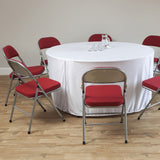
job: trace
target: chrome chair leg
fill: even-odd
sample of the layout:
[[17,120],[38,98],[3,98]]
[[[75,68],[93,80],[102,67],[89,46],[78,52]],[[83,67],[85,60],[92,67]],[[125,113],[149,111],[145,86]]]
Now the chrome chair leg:
[[125,114],[125,143],[128,143],[128,138],[127,125],[127,117],[126,104],[124,107],[125,112],[124,110]]
[[123,106],[122,108],[121,115],[121,119],[120,123],[123,123]]
[[137,119],[140,120],[141,117],[146,110],[149,106],[151,102],[157,94],[157,91],[152,97],[151,99],[146,106],[142,111],[138,117]]
[[43,110],[45,113],[46,111],[46,110],[37,98],[37,101],[40,106]]
[[16,102],[17,95],[16,91],[14,94],[15,94],[14,102],[12,108],[11,114],[9,122],[11,123],[12,121],[13,114]]
[[29,135],[31,132],[31,128],[33,116],[35,108],[36,103],[36,99],[34,102],[34,103],[31,116],[29,127],[28,132]]
[[56,111],[63,121],[65,121],[65,118],[63,116],[55,106],[51,100],[47,95],[45,92],[44,94],[50,103],[53,107],[51,107],[51,109],[55,109]]
[[6,107],[8,102],[10,91],[11,93],[11,89],[13,80],[13,75],[12,73],[12,77],[11,77],[9,86],[7,95],[5,103],[5,105]]
[[86,117],[85,113],[86,115],[85,110],[85,105],[83,105],[83,144],[85,144],[85,129],[86,119],[85,115]]
[[34,100],[32,112],[29,126],[28,133],[29,135],[31,132],[31,128],[33,116],[36,104],[37,100],[38,90],[40,88],[37,88],[36,93]]

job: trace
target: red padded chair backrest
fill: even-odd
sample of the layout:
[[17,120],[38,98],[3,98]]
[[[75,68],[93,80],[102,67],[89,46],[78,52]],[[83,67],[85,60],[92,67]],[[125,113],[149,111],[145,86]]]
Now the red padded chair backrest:
[[60,42],[58,41],[59,40],[53,37],[43,37],[45,38],[41,38],[38,43],[40,49],[44,49],[52,47],[58,45],[60,45]]
[[[101,41],[102,39],[102,35],[104,34],[94,34],[92,35],[91,35],[88,41],[90,42],[93,41]],[[111,42],[112,40],[112,39],[108,34],[108,36],[110,40]]]
[[15,48],[11,47],[13,46],[8,45],[7,46],[3,48],[4,53],[6,57],[6,58],[11,59],[9,58],[17,57],[18,56],[19,58],[19,55]]
[[154,35],[149,35],[151,36],[146,37],[143,42],[142,44],[144,45],[153,46],[160,47],[160,36]]

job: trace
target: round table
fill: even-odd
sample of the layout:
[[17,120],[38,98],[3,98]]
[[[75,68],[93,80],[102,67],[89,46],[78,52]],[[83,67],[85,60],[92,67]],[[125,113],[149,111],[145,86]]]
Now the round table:
[[[127,77],[126,105],[127,109],[127,113],[137,112],[143,109],[146,105],[148,101],[151,97],[151,92],[148,91],[142,88],[142,81],[149,78],[153,76],[153,65],[154,51],[151,47],[133,43],[119,42],[110,42],[109,47],[111,48],[107,48],[102,51],[89,51],[93,44],[97,44],[101,42],[82,42],[78,43],[70,43],[57,46],[51,48],[46,51],[48,61],[49,77],[60,82],[62,89],[52,95],[55,105],[61,110],[77,116],[82,116],[82,93],[81,89],[82,79],[82,75],[87,71],[97,67],[117,67],[126,73]],[[104,113],[108,112],[112,113],[119,112],[119,108],[117,109],[104,109],[91,109],[86,112],[93,113]]]

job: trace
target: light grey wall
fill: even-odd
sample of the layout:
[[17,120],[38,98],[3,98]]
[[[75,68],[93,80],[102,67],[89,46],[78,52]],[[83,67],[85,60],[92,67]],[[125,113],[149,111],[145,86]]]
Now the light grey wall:
[[62,44],[72,42],[87,41],[90,35],[94,33],[107,33],[116,41],[124,41],[128,42],[141,43],[147,35],[152,34],[160,35],[160,0],[0,0],[0,62],[0,68],[5,67],[9,67],[2,55],[2,48],[6,45],[13,45],[17,50],[24,60],[28,65],[34,65],[39,64],[40,59],[37,41],[44,36],[53,36],[59,39]]

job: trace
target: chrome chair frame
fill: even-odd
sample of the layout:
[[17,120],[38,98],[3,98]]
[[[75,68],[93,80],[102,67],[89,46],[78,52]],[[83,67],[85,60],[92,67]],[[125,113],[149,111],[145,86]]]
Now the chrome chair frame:
[[[85,144],[85,126],[92,125],[99,125],[122,124],[123,122],[123,113],[125,117],[125,124],[124,122],[125,128],[125,143],[128,143],[127,123],[127,113],[126,109],[125,100],[126,89],[127,85],[126,84],[127,78],[124,72],[117,68],[97,68],[86,72],[86,73],[83,74],[82,81],[82,95],[83,113],[83,144]],[[87,114],[86,111],[86,106],[87,108],[91,108],[91,107],[85,104],[85,83],[89,84],[96,83],[100,84],[101,83],[119,83],[117,82],[122,82],[124,83],[123,88],[123,105],[121,105],[122,109],[121,114],[121,119],[120,123],[101,123],[91,124],[87,124],[86,119]],[[112,108],[116,108],[118,106],[109,106]],[[103,108],[106,106],[99,107],[99,105],[97,108]],[[87,115],[91,115],[91,112],[90,114]],[[108,105],[107,108],[109,108]],[[95,108],[97,107],[93,107]],[[93,112],[92,114],[94,114]],[[113,114],[112,112],[111,114]]]
[[47,50],[45,49],[40,49],[41,62],[40,65],[44,65],[45,67],[46,72],[47,70],[47,75],[49,72],[47,65],[45,61],[46,58],[44,57],[43,50]]
[[155,67],[153,71],[153,76],[156,76],[156,72],[158,75],[160,72],[158,68],[158,67],[160,64],[160,58],[158,56],[158,60],[159,59],[157,63],[155,63]]
[[[13,69],[15,75],[16,74],[18,76],[19,80],[21,80],[23,84],[24,82],[22,78],[22,74],[23,76],[27,76],[34,80],[34,81],[37,85],[37,87],[35,97],[29,98],[25,96],[22,95],[22,96],[29,99],[33,99],[34,101],[33,105],[32,114],[29,113],[24,111],[16,106],[15,107],[17,96],[17,94],[21,95],[21,94],[15,91],[15,96],[13,104],[10,118],[9,122],[12,122],[13,113],[15,108],[30,116],[31,117],[29,126],[28,133],[29,135],[31,132],[31,128],[33,116],[36,104],[36,101],[44,111],[44,112],[46,111],[42,104],[39,100],[40,97],[45,96],[48,100],[51,106],[47,105],[46,106],[52,109],[55,109],[56,111],[63,121],[65,121],[64,117],[63,116],[60,112],[55,106],[52,101],[49,97],[48,94],[49,94],[56,91],[60,89],[60,88],[54,90],[47,93],[45,92],[36,79],[32,74],[25,66],[20,63],[10,59],[9,58],[8,62],[11,68]],[[39,92],[43,94],[39,95],[38,94]]]

